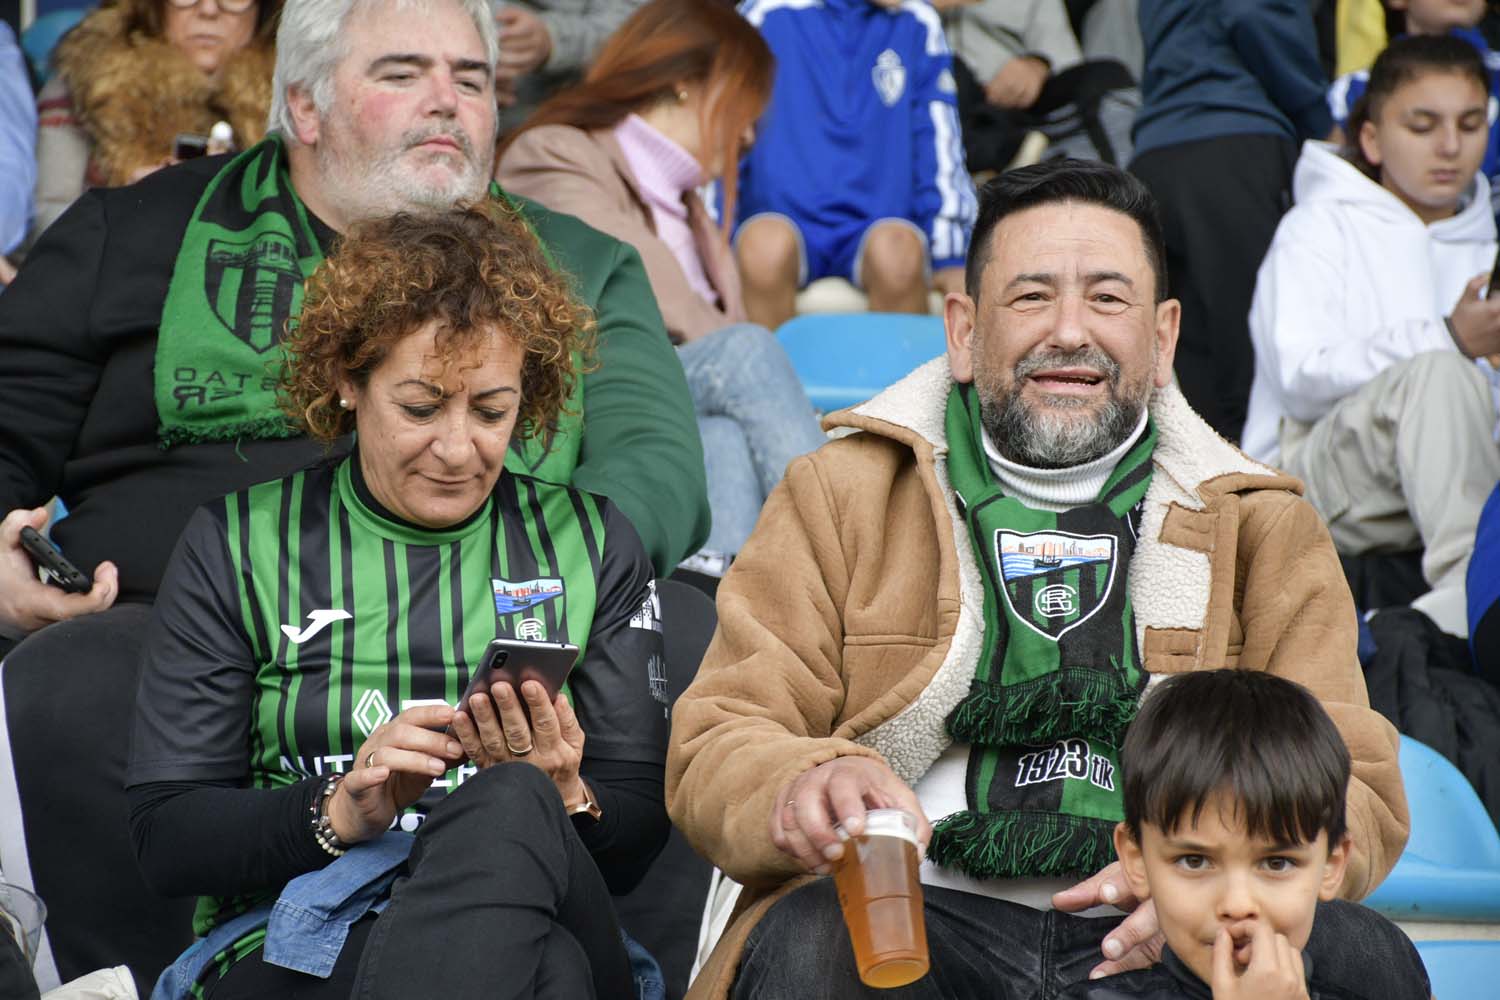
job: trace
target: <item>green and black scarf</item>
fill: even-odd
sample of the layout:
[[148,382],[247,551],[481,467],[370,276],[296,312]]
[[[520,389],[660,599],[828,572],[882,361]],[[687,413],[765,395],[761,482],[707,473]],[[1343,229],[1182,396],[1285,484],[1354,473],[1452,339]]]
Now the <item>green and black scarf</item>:
[[927,853],[934,862],[979,878],[1090,875],[1113,859],[1112,829],[1122,816],[1117,750],[1147,680],[1139,659],[1127,579],[1142,503],[1150,482],[1156,433],[1152,424],[1118,464],[1093,503],[1057,513],[1036,510],[1004,494],[985,457],[977,395],[969,386],[954,386],[947,403],[948,470],[984,582],[984,642],[970,691],[946,720],[951,737],[971,745],[966,781],[967,809],[939,822]]
[[[154,387],[161,446],[252,438],[288,438],[302,433],[286,421],[277,404],[277,383],[286,358],[282,343],[289,319],[300,313],[305,282],[325,257],[306,210],[291,184],[285,150],[274,134],[231,160],[209,183],[189,219],[164,302],[156,349]],[[489,195],[520,215],[535,237],[536,232],[517,204],[492,182]],[[547,449],[537,438],[526,442],[537,464]],[[569,410],[579,409],[582,379],[578,379]],[[537,238],[548,264],[557,267],[548,246]]]

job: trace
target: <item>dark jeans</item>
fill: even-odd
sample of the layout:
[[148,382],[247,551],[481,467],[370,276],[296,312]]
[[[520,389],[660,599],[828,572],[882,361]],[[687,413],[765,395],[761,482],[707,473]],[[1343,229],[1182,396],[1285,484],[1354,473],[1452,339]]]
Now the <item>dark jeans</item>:
[[[955,890],[923,886],[931,971],[907,988],[874,990],[859,983],[832,880],[820,878],[776,903],[749,936],[732,994],[734,1000],[867,998],[877,1000],[1052,1000],[1067,985],[1087,979],[1089,971],[1102,960],[1101,940],[1122,918],[1115,916],[1084,918],[1056,911],[1045,911]],[[1427,998],[1426,982],[1409,941],[1403,949],[1390,946],[1396,931],[1383,917],[1359,905],[1336,901],[1319,905],[1308,949],[1318,980],[1341,985],[1347,995],[1385,1000]]]
[[636,995],[629,964],[604,880],[564,811],[551,780],[529,764],[490,767],[448,795],[420,828],[405,874],[395,882],[389,907],[377,918],[356,923],[330,979],[322,980],[265,964],[259,953],[236,964],[209,994],[210,1000],[295,996],[306,1000],[422,997],[573,1000],[612,1000]]

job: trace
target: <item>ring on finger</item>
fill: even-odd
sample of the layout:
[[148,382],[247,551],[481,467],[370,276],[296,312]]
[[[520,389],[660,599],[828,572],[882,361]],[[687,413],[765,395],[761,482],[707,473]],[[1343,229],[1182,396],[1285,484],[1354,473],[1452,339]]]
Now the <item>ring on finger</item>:
[[507,740],[506,748],[510,755],[517,758],[525,757],[534,751],[534,745],[529,745],[524,748],[516,748],[510,745]]
[[376,766],[374,762],[375,751],[371,750],[367,755],[365,759],[365,764],[366,768],[372,768]]

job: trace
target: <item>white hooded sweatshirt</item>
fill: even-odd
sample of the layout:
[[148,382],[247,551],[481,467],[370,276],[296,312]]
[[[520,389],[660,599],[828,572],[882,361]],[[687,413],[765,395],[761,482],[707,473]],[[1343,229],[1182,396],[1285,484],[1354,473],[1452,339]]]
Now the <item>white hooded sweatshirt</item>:
[[1326,142],[1306,141],[1294,172],[1295,207],[1282,219],[1260,269],[1248,322],[1257,360],[1242,448],[1257,460],[1274,465],[1280,462],[1280,425],[1283,417],[1310,425],[1384,369],[1425,351],[1457,350],[1443,320],[1458,302],[1467,281],[1490,270],[1496,254],[1496,230],[1486,178],[1477,174],[1458,215],[1427,225],[1393,194],[1365,176]]

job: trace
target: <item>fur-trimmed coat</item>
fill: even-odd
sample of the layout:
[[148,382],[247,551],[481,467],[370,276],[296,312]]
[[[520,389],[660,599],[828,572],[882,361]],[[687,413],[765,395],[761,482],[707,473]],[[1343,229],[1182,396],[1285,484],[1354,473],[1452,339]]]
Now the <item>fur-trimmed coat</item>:
[[123,12],[116,6],[93,11],[59,42],[55,55],[56,73],[39,95],[38,176],[35,232],[46,228],[88,187],[126,185],[140,168],[161,164],[172,155],[178,133],[207,134],[216,121],[225,120],[233,127],[236,147],[243,149],[263,138],[270,104],[274,49],[258,40],[228,58],[215,80],[205,75],[177,48],[163,39],[125,33]]
[[[951,743],[943,722],[969,690],[983,642],[983,584],[947,478],[944,412],[951,379],[946,359],[934,360],[864,405],[831,415],[824,424],[860,430],[795,461],[764,507],[758,526],[718,591],[719,628],[695,680],[675,705],[666,786],[670,816],[697,850],[745,886],[734,919],[694,985],[693,998],[726,996],[749,929],[780,895],[801,882],[796,864],[772,845],[767,824],[779,787],[813,766],[846,754],[882,758],[904,781],[914,785]],[[1173,385],[1155,392],[1149,404],[1159,435],[1138,543],[1127,576],[1143,662],[1152,675],[1224,666],[1272,671],[1311,688],[1338,726],[1354,759],[1347,818],[1354,843],[1342,894],[1355,900],[1369,893],[1393,866],[1405,842],[1409,823],[1397,760],[1396,730],[1370,708],[1356,655],[1356,612],[1327,530],[1293,478],[1252,461],[1212,432]]]

